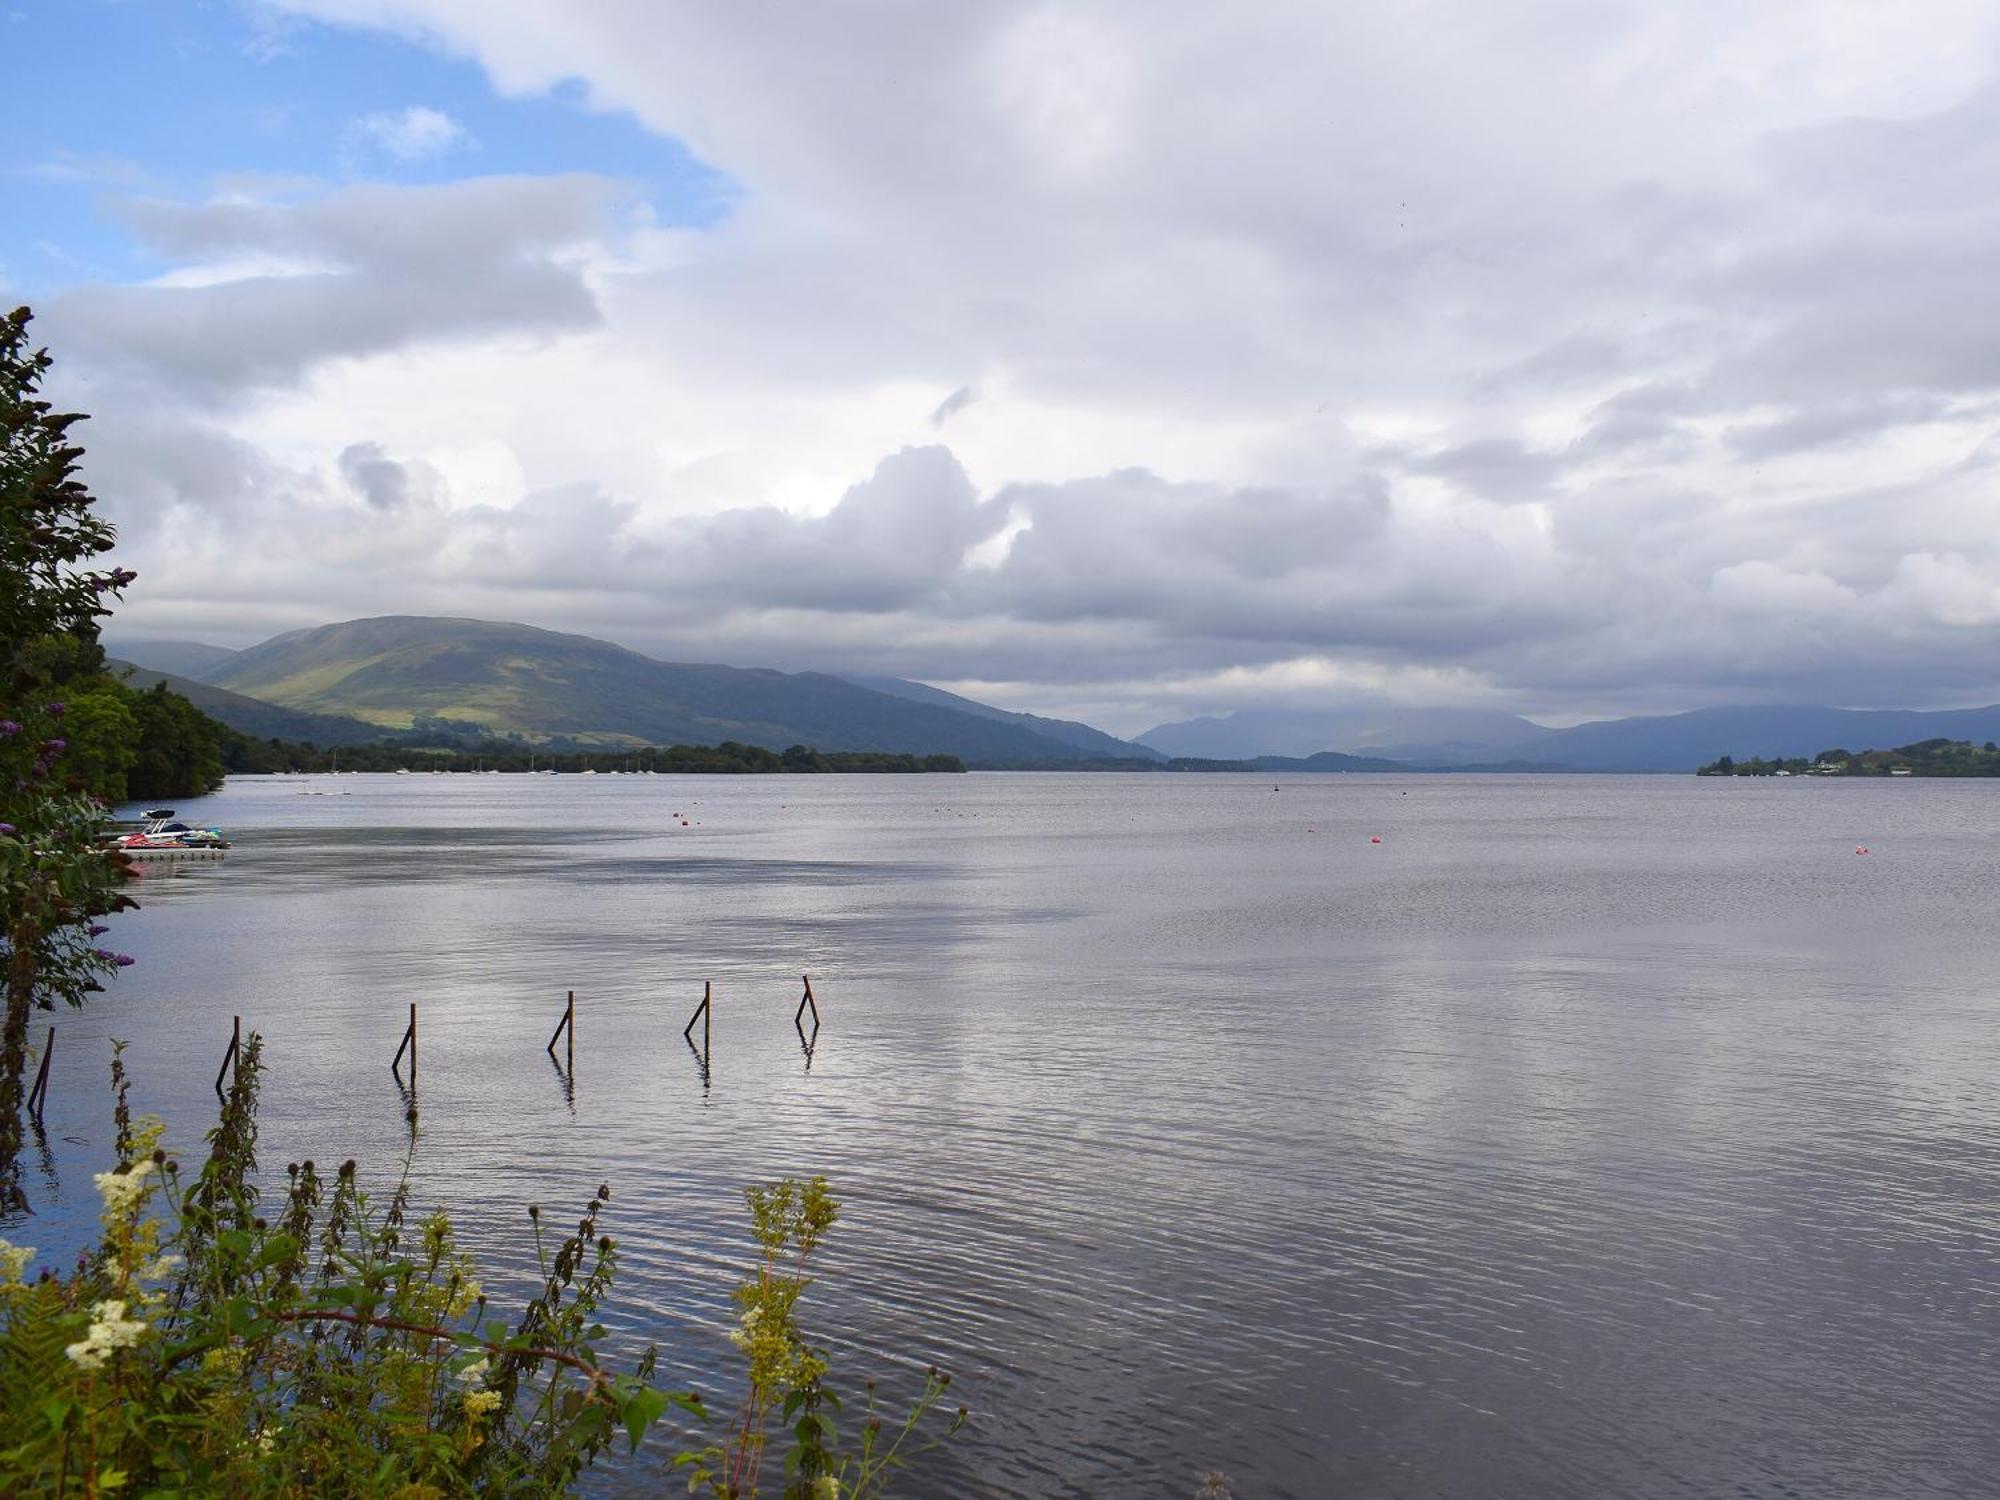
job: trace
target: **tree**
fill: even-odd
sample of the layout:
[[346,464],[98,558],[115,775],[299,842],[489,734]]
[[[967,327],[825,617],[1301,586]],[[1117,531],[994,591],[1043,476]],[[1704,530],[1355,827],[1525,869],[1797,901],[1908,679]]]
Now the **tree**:
[[214,789],[224,777],[219,726],[183,696],[170,692],[161,682],[149,690],[133,696],[136,724],[136,749],[129,779],[130,796],[150,800],[199,796]]
[[134,904],[117,890],[123,870],[98,844],[105,811],[68,762],[64,688],[74,667],[96,652],[97,622],[134,573],[84,566],[113,546],[115,530],[92,510],[93,499],[76,474],[81,452],[66,436],[80,416],[56,413],[37,393],[51,362],[45,350],[29,350],[27,308],[0,319],[0,957],[4,957],[4,1017],[0,1017],[0,1204],[23,1204],[18,1182],[23,1077],[31,1013],[60,999],[75,1006],[125,959],[96,946],[95,917]]
[[92,796],[108,804],[127,799],[127,778],[136,757],[141,723],[133,708],[133,693],[105,677],[80,690],[65,691],[64,737],[67,741],[64,762]]

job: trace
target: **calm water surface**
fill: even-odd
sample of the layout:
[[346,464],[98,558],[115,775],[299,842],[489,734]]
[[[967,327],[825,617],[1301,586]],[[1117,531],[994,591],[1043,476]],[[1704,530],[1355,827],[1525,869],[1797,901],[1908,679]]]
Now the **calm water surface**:
[[[1210,1468],[1248,1497],[1972,1496],[2000,1487],[1994,1356],[2000,1227],[2000,784],[1603,778],[972,775],[968,777],[332,777],[240,780],[190,811],[239,841],[225,863],[149,880],[112,940],[141,963],[59,1029],[36,1220],[8,1231],[58,1253],[86,1234],[108,1148],[107,1040],[129,1039],[140,1099],[190,1142],[206,1124],[232,1012],[267,1038],[263,1160],[358,1158],[391,1173],[410,1137],[389,1063],[413,998],[423,1006],[418,1198],[457,1206],[493,1289],[519,1285],[523,1206],[578,1204],[607,1179],[624,1254],[618,1328],[663,1345],[662,1368],[710,1392],[727,1389],[730,1278],[748,1259],[739,1185],[788,1171],[829,1174],[846,1209],[807,1310],[844,1376],[907,1391],[926,1360],[950,1367],[975,1420],[909,1495],[1187,1497]],[[680,1033],[707,979],[717,987],[713,1072],[707,1087]],[[543,1053],[568,988],[580,996],[574,1088]],[[622,1461],[596,1476],[599,1494],[679,1493],[657,1467]],[[812,973],[827,1022],[809,1058],[791,1026],[802,971]]]

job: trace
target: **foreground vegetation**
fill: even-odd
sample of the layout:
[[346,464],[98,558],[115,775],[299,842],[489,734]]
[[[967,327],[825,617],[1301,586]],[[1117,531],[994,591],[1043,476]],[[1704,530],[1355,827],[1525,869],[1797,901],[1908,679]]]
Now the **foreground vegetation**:
[[745,1393],[728,1425],[711,1431],[711,1411],[696,1392],[655,1383],[655,1349],[622,1371],[607,1360],[598,1312],[613,1287],[619,1251],[604,1222],[612,1192],[601,1185],[577,1218],[556,1229],[531,1205],[526,1218],[540,1287],[513,1318],[497,1317],[445,1213],[413,1214],[407,1166],[385,1201],[371,1199],[352,1160],[325,1174],[310,1159],[288,1165],[283,1193],[265,1212],[255,1177],[260,1038],[251,1035],[198,1170],[186,1171],[155,1120],[131,1118],[122,1058],[113,1056],[117,1166],[95,1177],[103,1202],[100,1237],[66,1276],[35,1268],[35,1250],[0,1240],[0,1494],[257,1496],[544,1496],[568,1493],[580,1474],[615,1445],[633,1454],[660,1428],[676,1450],[658,1463],[678,1470],[692,1491],[727,1498],[759,1495],[774,1420],[782,1421],[779,1495],[807,1500],[879,1495],[914,1454],[954,1432],[966,1415],[941,1410],[950,1378],[931,1370],[905,1416],[886,1427],[870,1407],[847,1442],[825,1353],[807,1343],[796,1317],[809,1259],[838,1218],[825,1182],[787,1180],[748,1193],[760,1263],[736,1288]]
[[2000,776],[2000,746],[1990,741],[1982,746],[1937,737],[1890,750],[1870,750],[1855,754],[1837,747],[1810,758],[1765,759],[1756,757],[1739,761],[1726,755],[1696,771],[1701,776],[1771,776],[1775,775],[1981,777]]

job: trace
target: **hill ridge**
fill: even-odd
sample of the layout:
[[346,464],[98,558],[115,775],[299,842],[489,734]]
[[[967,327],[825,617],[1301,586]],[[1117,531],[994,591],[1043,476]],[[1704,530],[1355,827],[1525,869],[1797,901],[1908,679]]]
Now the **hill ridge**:
[[[392,730],[450,727],[527,739],[622,744],[712,743],[730,739],[780,750],[801,742],[822,749],[955,754],[972,763],[1031,764],[1103,756],[992,710],[999,718],[942,703],[882,692],[830,673],[666,661],[599,638],[514,622],[390,614],[289,631],[237,653],[213,679],[221,687],[290,708],[349,716]],[[1146,753],[1112,740],[1119,753]]]

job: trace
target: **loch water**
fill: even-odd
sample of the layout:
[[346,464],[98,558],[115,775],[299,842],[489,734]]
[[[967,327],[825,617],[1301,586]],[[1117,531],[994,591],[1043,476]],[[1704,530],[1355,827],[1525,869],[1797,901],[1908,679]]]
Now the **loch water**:
[[[1191,1497],[1207,1469],[1251,1497],[1946,1496],[2000,1488],[2000,920],[2000,783],[1604,777],[972,774],[964,777],[332,776],[240,779],[181,812],[225,826],[237,844],[224,861],[149,876],[108,941],[139,960],[83,1013],[58,1015],[45,1131],[29,1162],[36,1217],[4,1231],[59,1258],[87,1236],[109,1147],[108,1042],[127,1039],[137,1101],[191,1148],[213,1113],[212,1082],[236,1013],[266,1041],[262,1160],[359,1158],[385,1187],[412,1141],[390,1063],[413,1000],[421,1006],[416,1201],[450,1204],[500,1298],[525,1288],[525,1204],[566,1212],[606,1181],[623,1262],[612,1322],[621,1341],[658,1340],[666,1376],[714,1393],[730,1389],[729,1285],[750,1257],[740,1186],[783,1173],[826,1173],[845,1209],[803,1311],[845,1380],[907,1395],[925,1362],[949,1367],[972,1422],[903,1489],[908,1496]],[[596,1495],[681,1493],[645,1451],[594,1473]],[[681,1035],[706,980],[716,995],[708,1077]],[[544,1052],[569,990],[578,994],[574,1078]],[[808,972],[825,1018],[809,1053],[792,1020]]]

